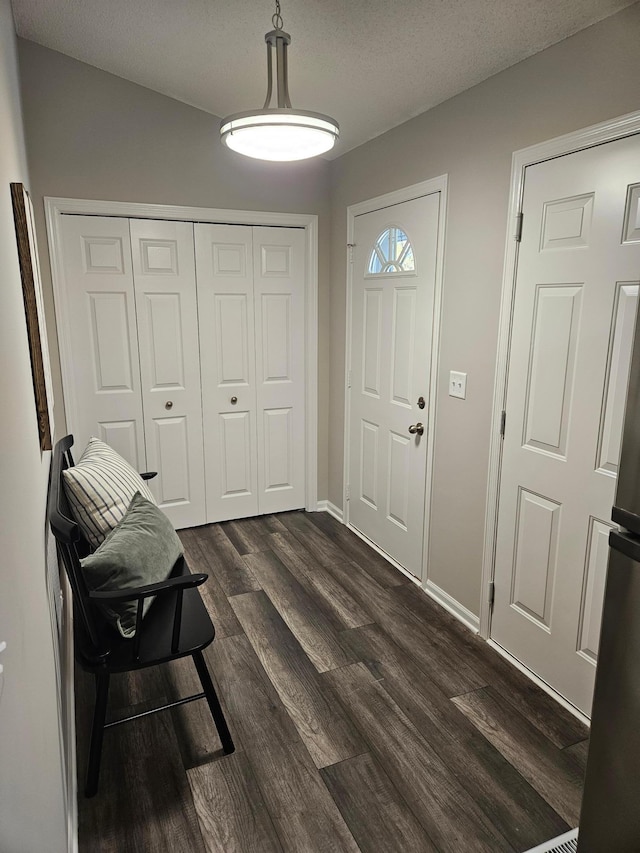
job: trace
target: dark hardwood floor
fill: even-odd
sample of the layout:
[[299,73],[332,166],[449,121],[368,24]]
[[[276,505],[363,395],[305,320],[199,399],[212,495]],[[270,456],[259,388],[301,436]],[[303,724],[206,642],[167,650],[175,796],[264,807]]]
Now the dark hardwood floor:
[[[80,850],[92,853],[138,853],[207,851],[219,853],[319,853],[343,851],[386,853],[524,851],[577,825],[586,755],[586,728],[359,539],[327,514],[287,513],[180,531],[191,568],[210,574],[202,592],[218,633],[206,656],[238,749],[232,756],[223,756],[206,704],[200,701],[111,729],[106,733],[99,793],[93,800],[79,799]],[[200,690],[190,658],[156,669],[113,678],[110,715],[116,717]],[[93,687],[90,677],[76,673],[79,791],[85,769]]]

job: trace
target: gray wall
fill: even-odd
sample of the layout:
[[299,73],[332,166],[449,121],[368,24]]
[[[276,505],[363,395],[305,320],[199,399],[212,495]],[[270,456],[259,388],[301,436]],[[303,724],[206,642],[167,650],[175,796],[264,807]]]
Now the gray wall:
[[[219,144],[218,118],[29,41],[19,40],[19,52],[26,135],[33,196],[41,235],[45,235],[43,196],[54,196],[223,208],[319,214],[319,448],[318,497],[327,497],[329,288],[329,164],[323,160],[289,164],[267,164],[236,155]],[[42,264],[49,329],[54,329],[53,301],[46,242],[41,238]],[[52,333],[52,361],[58,401],[62,400],[57,340]],[[63,424],[63,409],[60,401],[55,420]]]
[[[479,610],[490,422],[511,157],[514,150],[640,107],[638,92],[640,8],[638,4],[531,58],[330,163],[323,161],[289,165],[263,164],[239,158],[217,145],[217,120],[210,115],[29,42],[20,42],[24,110],[32,185],[42,234],[42,195],[318,213],[320,217],[319,497],[342,505],[346,205],[448,172],[450,179],[450,204],[447,232],[441,360],[436,429],[435,497],[433,505],[430,579],[476,614]],[[446,397],[446,378],[450,368],[469,372],[468,399],[463,402]],[[50,288],[46,294],[49,320],[53,319]]]
[[0,657],[5,672],[0,677],[0,850],[10,852],[50,851],[56,853],[66,850],[66,828],[52,631],[46,586],[45,513],[50,454],[40,454],[28,344],[9,183],[18,181],[29,185],[22,125],[15,40],[10,0],[0,0],[0,394],[4,404],[0,426],[0,641],[7,641],[7,649]]
[[[512,151],[640,108],[640,5],[636,4],[519,64],[339,158],[332,163],[332,254],[329,473],[329,500],[342,507],[343,460],[346,206],[447,172],[450,178],[444,278],[444,296],[437,411],[431,548],[429,578],[474,613],[479,612],[490,424]],[[467,398],[465,402],[447,397],[447,377],[450,369],[469,372]]]

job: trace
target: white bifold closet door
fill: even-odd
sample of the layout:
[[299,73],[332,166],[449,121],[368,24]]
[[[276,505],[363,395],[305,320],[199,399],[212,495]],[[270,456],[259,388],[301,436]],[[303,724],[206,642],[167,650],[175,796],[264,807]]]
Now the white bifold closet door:
[[143,418],[136,313],[128,220],[107,217],[65,216],[62,223],[62,249],[65,273],[65,311],[58,304],[58,333],[66,354],[64,391],[68,430],[73,431],[77,459],[93,434],[107,443],[137,470],[142,471],[147,467]]
[[178,528],[202,524],[206,522],[200,367],[197,333],[197,308],[193,224],[185,222],[142,220],[130,220],[130,227],[140,362],[145,441],[148,467],[159,474],[149,484],[159,505]]
[[305,242],[303,229],[195,224],[195,234],[207,500],[208,522],[300,508],[305,505],[305,361],[304,338],[305,308]]
[[196,285],[192,223],[67,215],[62,222],[66,307],[60,332],[66,338],[65,391],[69,427],[74,433],[77,455],[93,434],[114,448],[138,470],[156,470],[159,477],[149,482],[159,504],[177,528],[206,523],[199,355],[198,351]]

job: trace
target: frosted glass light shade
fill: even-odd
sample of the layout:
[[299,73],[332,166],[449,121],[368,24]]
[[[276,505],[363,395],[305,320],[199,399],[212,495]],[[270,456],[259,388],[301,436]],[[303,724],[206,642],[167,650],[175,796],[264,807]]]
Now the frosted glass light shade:
[[221,139],[232,150],[252,158],[274,161],[292,161],[305,159],[320,155],[333,147],[339,134],[338,124],[332,119],[319,113],[287,109],[267,109],[235,114],[223,120],[220,127]]

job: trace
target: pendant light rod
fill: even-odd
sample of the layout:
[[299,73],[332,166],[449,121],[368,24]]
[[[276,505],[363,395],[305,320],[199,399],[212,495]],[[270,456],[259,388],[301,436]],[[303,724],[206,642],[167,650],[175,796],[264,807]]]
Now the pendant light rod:
[[267,45],[267,93],[263,109],[272,108],[271,102],[273,95],[273,56],[274,50],[276,55],[276,103],[273,107],[278,108],[292,108],[288,88],[288,71],[287,48],[291,41],[291,36],[279,28],[267,33],[264,38]]

